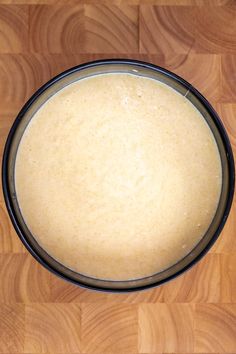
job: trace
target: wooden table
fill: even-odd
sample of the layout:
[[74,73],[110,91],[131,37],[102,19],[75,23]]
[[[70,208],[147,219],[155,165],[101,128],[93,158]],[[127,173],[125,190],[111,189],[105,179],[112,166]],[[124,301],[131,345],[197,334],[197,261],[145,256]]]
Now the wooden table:
[[[0,353],[166,353],[236,353],[236,201],[221,237],[205,258],[196,266],[179,278],[155,290],[127,295],[114,295],[91,292],[66,283],[49,273],[28,254],[17,237],[8,217],[1,192],[0,197]],[[198,88],[210,101],[221,116],[230,137],[233,148],[236,154],[236,0],[148,0],[141,2],[137,0],[78,1],[34,0],[0,0],[0,153],[2,157],[4,143],[10,127],[20,107],[40,85],[63,70],[80,63],[101,58],[137,58],[163,66],[182,76]]]

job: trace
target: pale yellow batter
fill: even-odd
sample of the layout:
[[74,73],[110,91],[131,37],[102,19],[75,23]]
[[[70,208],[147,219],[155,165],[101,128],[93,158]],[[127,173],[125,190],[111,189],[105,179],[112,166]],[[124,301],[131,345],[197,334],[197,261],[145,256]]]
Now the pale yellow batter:
[[192,249],[204,234],[210,224],[216,210],[221,188],[221,166],[219,154],[212,133],[201,115],[187,99],[166,85],[150,79],[126,74],[106,74],[79,81],[65,88],[48,100],[34,116],[23,136],[18,150],[15,171],[17,198],[26,223],[40,245],[57,260],[74,270],[93,277],[118,280],[126,280],[151,275],[164,269],[175,263]]

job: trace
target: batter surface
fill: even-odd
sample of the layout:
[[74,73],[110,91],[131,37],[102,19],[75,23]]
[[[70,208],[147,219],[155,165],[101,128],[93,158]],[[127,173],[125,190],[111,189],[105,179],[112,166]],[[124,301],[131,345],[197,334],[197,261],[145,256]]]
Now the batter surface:
[[17,155],[15,170],[15,179],[18,202],[27,225],[40,245],[53,257],[71,269],[93,277],[117,280],[133,279],[151,275],[164,269],[175,263],[192,249],[205,233],[215,213],[221,190],[221,165],[218,150],[211,131],[201,115],[187,99],[166,85],[150,79],[127,74],[107,74],[81,80],[68,86],[49,99],[36,113],[27,128],[20,143]]

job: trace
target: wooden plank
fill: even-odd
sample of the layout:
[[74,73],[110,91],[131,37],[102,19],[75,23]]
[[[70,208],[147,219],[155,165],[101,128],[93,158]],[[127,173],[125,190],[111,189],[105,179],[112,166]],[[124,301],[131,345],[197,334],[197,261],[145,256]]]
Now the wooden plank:
[[99,304],[81,304],[82,318],[82,352],[89,353],[107,353],[111,352],[118,353],[128,353],[137,352],[138,346],[138,324],[137,307],[136,305],[106,304],[101,305]]
[[0,353],[23,353],[24,349],[24,344],[25,322],[25,304],[15,304],[9,305],[1,302],[0,309],[0,316],[1,320],[0,323]]
[[197,9],[196,24],[196,41],[195,48],[196,52],[213,53],[229,53],[233,54],[236,50],[236,23],[235,19],[236,13],[236,6],[235,2],[232,2],[232,5],[219,7],[201,7]]
[[123,6],[89,5],[79,5],[74,6],[70,5],[57,5],[53,6],[43,5],[30,6],[29,34],[30,42],[30,50],[33,52],[56,53],[114,53],[125,52],[130,53],[138,51],[138,7],[122,5]]
[[195,41],[195,29],[196,15],[197,7],[163,6],[152,6],[140,5],[140,53],[147,53],[171,55],[176,54],[188,54],[194,45]]
[[20,5],[16,6],[14,5],[0,5],[0,53],[19,53],[27,51],[28,47],[28,7],[25,5]]
[[81,310],[79,304],[58,304],[50,303],[52,304],[37,303],[39,304],[25,306],[25,314],[24,353],[47,353],[56,352],[61,353],[65,352],[70,353],[80,353],[81,337],[81,333],[80,329],[81,323]]
[[140,304],[139,309],[139,353],[169,353],[173,352],[177,353],[182,351],[188,353],[193,351],[194,327],[194,304],[168,304],[164,303],[162,304]]
[[196,353],[207,352],[211,353],[220,352],[226,352],[230,353],[235,351],[235,327],[236,305],[230,304],[200,304],[196,305],[195,328],[195,335],[194,352]]
[[23,253],[19,254],[9,253],[7,254],[0,254],[0,281],[1,285],[0,290],[0,303],[24,303],[35,302],[33,303],[49,302],[51,290],[50,282],[51,274],[35,260],[30,254]]

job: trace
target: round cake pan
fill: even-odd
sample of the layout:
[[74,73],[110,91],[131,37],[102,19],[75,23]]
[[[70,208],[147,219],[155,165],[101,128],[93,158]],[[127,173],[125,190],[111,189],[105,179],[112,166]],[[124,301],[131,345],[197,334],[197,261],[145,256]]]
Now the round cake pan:
[[[32,96],[19,113],[11,129],[6,142],[3,159],[2,172],[2,180],[4,196],[8,212],[15,229],[21,240],[28,250],[42,265],[55,274],[73,283],[84,287],[102,291],[122,292],[139,291],[160,285],[176,277],[191,267],[202,258],[214,243],[220,234],[228,216],[232,202],[234,190],[234,161],[231,146],[227,134],[219,117],[207,100],[191,85],[183,79],[171,72],[152,64],[134,60],[111,59],[82,64],[72,68],[60,74],[45,84]],[[110,281],[92,278],[75,272],[56,261],[38,244],[25,223],[18,205],[14,179],[14,171],[17,149],[22,136],[29,122],[39,108],[54,94],[71,83],[84,78],[105,73],[126,73],[155,79],[168,85],[188,99],[200,112],[209,126],[215,138],[219,150],[222,167],[222,186],[220,198],[215,215],[206,233],[192,251],[177,263],[165,270],[151,276],[136,280],[122,281]]]

